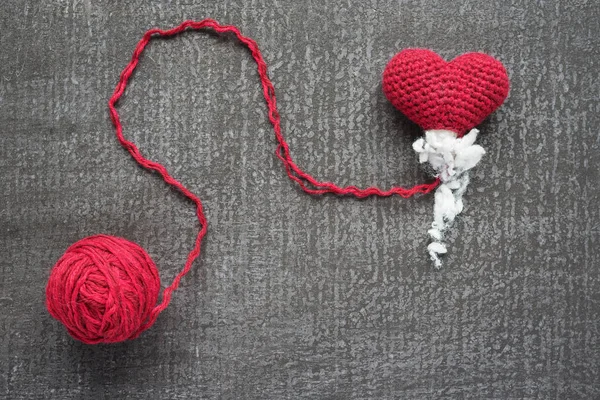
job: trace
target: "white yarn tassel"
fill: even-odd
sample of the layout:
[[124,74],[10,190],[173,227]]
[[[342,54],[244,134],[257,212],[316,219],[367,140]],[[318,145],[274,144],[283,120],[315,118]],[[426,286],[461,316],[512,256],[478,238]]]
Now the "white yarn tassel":
[[428,251],[436,267],[440,268],[442,264],[439,255],[447,253],[447,248],[443,242],[445,230],[450,227],[456,216],[462,212],[463,206],[462,197],[469,183],[469,176],[468,171],[474,167],[486,152],[481,146],[474,144],[479,130],[473,129],[461,138],[457,138],[457,133],[446,130],[430,130],[425,132],[425,137],[417,140],[413,143],[413,148],[418,155],[420,163],[428,162],[435,171],[441,182],[435,193],[434,212],[434,219],[431,229],[427,232],[433,241],[428,246]]

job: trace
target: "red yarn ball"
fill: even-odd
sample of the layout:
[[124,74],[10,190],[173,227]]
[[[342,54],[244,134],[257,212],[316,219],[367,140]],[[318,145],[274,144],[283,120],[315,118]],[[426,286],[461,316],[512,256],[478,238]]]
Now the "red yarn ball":
[[155,321],[150,315],[158,299],[160,287],[160,280],[156,266],[146,251],[136,244],[122,238],[105,235],[95,235],[81,240],[70,246],[52,269],[46,291],[46,305],[51,315],[64,324],[71,336],[87,344],[119,342],[135,338]]

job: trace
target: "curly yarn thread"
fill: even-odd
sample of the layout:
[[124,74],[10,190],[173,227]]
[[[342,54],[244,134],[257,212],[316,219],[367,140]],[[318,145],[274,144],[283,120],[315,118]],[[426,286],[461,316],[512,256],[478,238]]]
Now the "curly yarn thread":
[[478,134],[478,129],[472,129],[469,133],[458,139],[455,132],[444,130],[429,130],[425,132],[425,137],[416,140],[413,144],[413,148],[418,155],[420,163],[428,162],[441,180],[441,184],[436,190],[434,198],[434,220],[428,233],[433,241],[426,247],[436,268],[441,268],[442,262],[439,255],[447,253],[447,246],[443,241],[445,231],[450,227],[454,220],[463,210],[463,196],[470,182],[469,171],[479,163],[485,153],[484,147],[474,144]]
[[195,205],[197,219],[201,227],[183,268],[163,292],[161,302],[155,306],[159,296],[160,282],[157,270],[152,260],[140,246],[124,239],[106,235],[93,236],[81,240],[70,247],[52,269],[46,291],[46,305],[51,315],[64,324],[71,336],[85,343],[113,343],[135,338],[154,324],[159,314],[169,305],[173,291],[177,289],[181,280],[190,270],[193,262],[200,254],[202,240],[207,232],[207,222],[200,199],[170,175],[163,165],[145,158],[134,143],[124,137],[119,114],[115,106],[123,94],[145,48],[152,38],[174,36],[188,29],[197,30],[209,29],[219,33],[231,33],[248,49],[257,65],[257,69],[268,110],[268,116],[274,130],[277,146],[275,154],[281,161],[289,178],[297,183],[304,192],[314,195],[330,193],[357,197],[398,195],[407,198],[419,193],[430,193],[440,184],[439,178],[430,183],[416,185],[409,188],[395,187],[385,190],[374,187],[363,189],[353,186],[340,187],[330,182],[319,181],[298,167],[292,159],[289,147],[281,132],[280,116],[277,108],[274,87],[267,74],[267,66],[255,41],[245,36],[234,26],[221,25],[210,18],[198,22],[186,21],[176,27],[168,30],[154,29],[147,31],[137,45],[130,61],[122,72],[118,83],[108,103],[109,112],[116,131],[116,136],[119,142],[141,166],[160,175],[166,183],[177,189]]

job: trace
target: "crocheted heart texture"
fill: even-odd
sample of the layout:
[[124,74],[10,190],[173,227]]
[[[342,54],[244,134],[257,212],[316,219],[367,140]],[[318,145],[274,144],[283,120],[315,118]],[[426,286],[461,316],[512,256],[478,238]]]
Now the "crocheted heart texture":
[[383,91],[390,102],[410,119],[425,130],[440,129],[453,131],[460,137],[479,124],[490,114],[502,104],[509,92],[509,79],[502,63],[490,56],[482,53],[467,53],[447,62],[433,51],[425,49],[406,49],[395,55],[386,66],[383,75]]

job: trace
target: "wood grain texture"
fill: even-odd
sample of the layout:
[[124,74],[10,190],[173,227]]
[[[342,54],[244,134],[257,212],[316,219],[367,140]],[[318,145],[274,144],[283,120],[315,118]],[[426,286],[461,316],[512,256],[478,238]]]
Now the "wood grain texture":
[[[600,149],[599,8],[596,0],[550,1],[488,0],[244,1],[2,0],[0,7],[0,249],[0,397],[8,399],[210,399],[431,399],[600,399],[600,238],[599,179]],[[315,176],[341,184],[375,185],[411,184],[425,180],[409,145],[420,131],[390,106],[381,92],[381,71],[391,56],[404,47],[428,47],[449,58],[467,51],[485,51],[499,58],[507,67],[513,85],[507,102],[482,126],[481,142],[489,151],[476,172],[466,198],[466,210],[453,230],[444,270],[434,271],[424,251],[433,199],[307,197],[287,179],[273,153],[275,145],[253,64],[248,54],[230,38],[196,33],[151,43],[120,106],[126,136],[133,139],[148,157],[166,164],[169,170],[203,199],[210,225],[202,256],[154,327],[135,341],[113,346],[87,346],[73,341],[44,308],[44,288],[52,265],[72,241],[97,232],[123,236],[145,247],[157,263],[164,284],[179,271],[197,230],[191,205],[135,164],[115,140],[105,104],[144,30],[207,17],[237,25],[260,44],[277,92],[284,131],[297,163]]]

